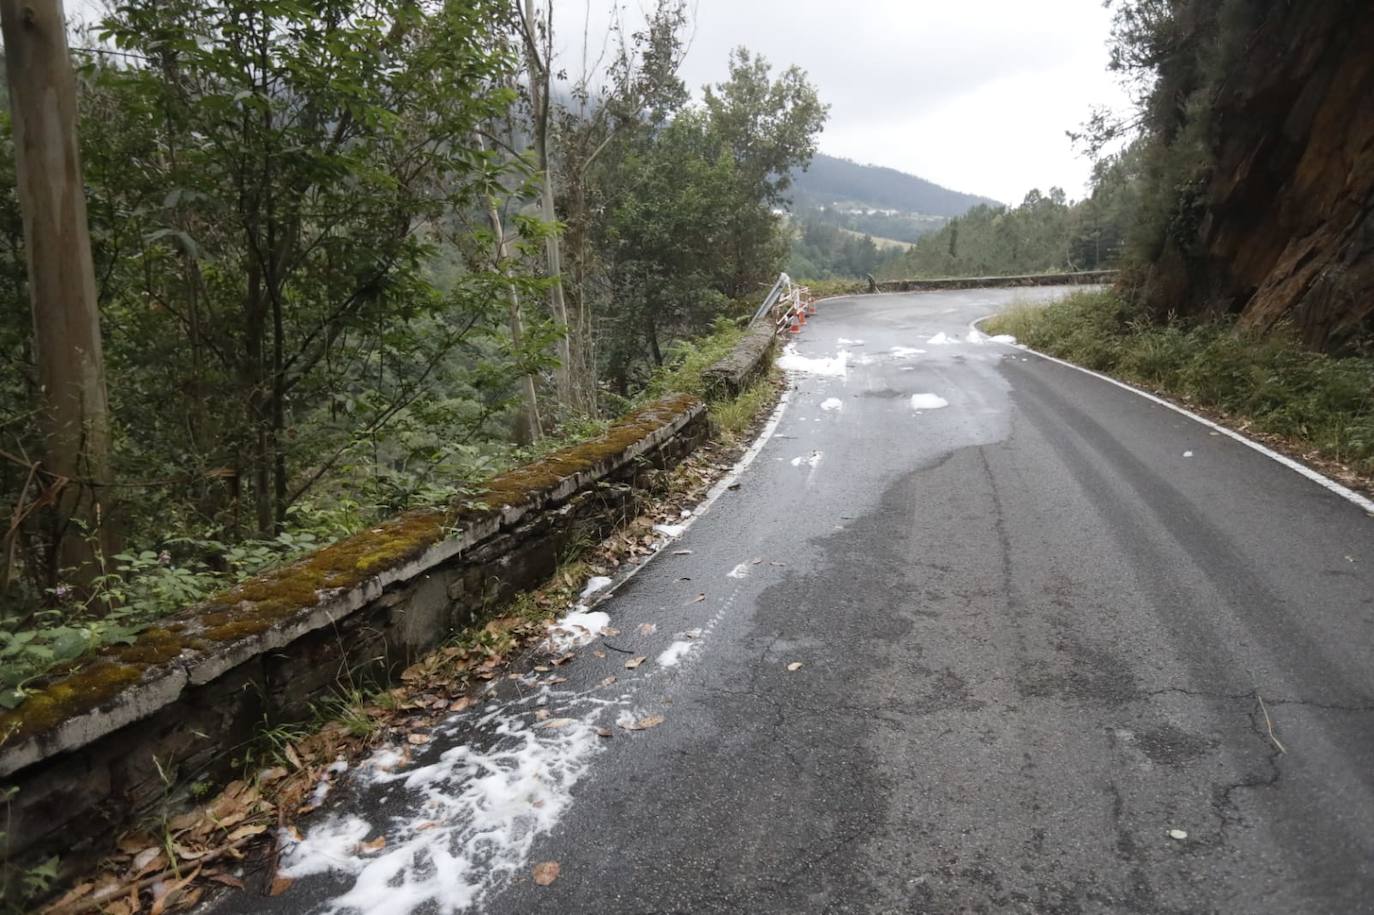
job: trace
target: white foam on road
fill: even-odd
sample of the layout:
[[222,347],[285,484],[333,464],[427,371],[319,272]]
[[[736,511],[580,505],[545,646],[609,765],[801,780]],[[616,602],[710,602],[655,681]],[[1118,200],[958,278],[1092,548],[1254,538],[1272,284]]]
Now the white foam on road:
[[660,524],[656,524],[653,528],[654,531],[670,538],[675,538],[681,536],[686,530],[686,525]]
[[889,352],[897,359],[906,359],[916,355],[921,355],[926,354],[927,350],[900,346],[890,348]]
[[855,340],[842,337],[837,340],[838,344],[842,346],[848,345],[855,346],[860,346],[864,345],[864,340]]
[[839,398],[832,397],[825,400],[820,406],[823,411],[830,411],[841,410],[843,407],[843,403]]
[[281,874],[292,879],[330,872],[352,877],[352,886],[320,908],[327,913],[365,912],[371,915],[406,915],[418,909],[451,914],[478,907],[489,892],[525,870],[534,841],[552,830],[572,802],[571,788],[583,777],[599,747],[595,723],[600,707],[582,716],[532,724],[519,714],[495,719],[487,748],[464,745],[445,750],[434,761],[411,769],[374,765],[365,768],[374,784],[395,785],[405,795],[399,808],[407,812],[376,826],[355,814],[330,817],[310,827],[298,840],[284,833]]
[[608,587],[612,584],[612,578],[604,576],[593,576],[587,582],[579,598],[584,601],[589,597]]
[[690,641],[676,641],[657,656],[657,664],[662,667],[674,667],[685,657],[689,654],[697,643]]
[[610,619],[607,613],[600,611],[589,611],[580,605],[549,627],[546,643],[547,650],[560,654],[569,650],[589,643],[602,634],[609,625]]
[[796,352],[795,345],[789,343],[784,349],[783,355],[778,359],[777,364],[786,371],[829,377],[845,377],[847,373],[847,363],[851,354],[842,348],[834,357],[822,357],[816,358],[803,356]]
[[937,395],[929,393],[920,393],[911,395],[910,404],[913,410],[927,410],[944,408],[948,406],[948,401]]
[[1017,345],[1017,340],[1014,336],[1005,334],[990,336],[982,332],[976,328],[971,328],[966,337],[966,342],[979,345],[990,342],[1011,345]]
[[959,343],[957,338],[948,337],[944,332],[940,332],[928,339],[928,344],[933,345],[950,345]]
[[740,563],[733,568],[726,576],[733,579],[746,579],[750,573],[751,568],[749,563]]
[[818,466],[823,457],[822,451],[813,451],[809,456],[792,458],[791,463],[792,467],[800,467],[804,465],[814,468]]

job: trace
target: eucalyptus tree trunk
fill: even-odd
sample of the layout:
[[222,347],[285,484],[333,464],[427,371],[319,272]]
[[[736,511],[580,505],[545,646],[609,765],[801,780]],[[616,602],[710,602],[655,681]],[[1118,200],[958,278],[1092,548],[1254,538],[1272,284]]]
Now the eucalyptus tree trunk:
[[[529,444],[537,443],[543,435],[539,415],[536,382],[533,373],[526,373],[522,379],[522,390],[523,402],[521,418]],[[495,197],[488,193],[486,197],[488,219],[495,238],[494,254],[499,268],[506,277],[510,278],[505,266],[510,256],[510,247]],[[519,293],[513,284],[508,287],[509,324],[513,345],[518,349],[523,345],[524,331]],[[479,150],[485,151],[485,143],[480,133],[475,137]]]
[[545,240],[546,267],[550,282],[549,297],[550,311],[560,335],[558,346],[558,366],[555,371],[557,397],[561,411],[567,413],[578,409],[578,398],[574,383],[573,344],[573,330],[569,322],[562,281],[560,236],[553,229],[556,222],[556,210],[549,151],[549,123],[550,107],[549,88],[551,63],[546,55],[541,58],[536,25],[534,0],[524,0],[524,38],[528,78],[528,89],[532,111],[532,136],[541,185],[540,206],[541,219],[551,228]]
[[69,58],[62,2],[0,1],[0,28],[3,32],[13,123],[18,193],[22,211],[38,376],[43,400],[40,421],[44,442],[43,467],[53,485],[60,488],[53,506],[55,549],[50,577],[72,568],[77,584],[87,584],[99,571],[101,555],[117,553],[116,528],[109,520],[108,487],[111,480],[111,432],[99,314],[76,129],[75,81]]

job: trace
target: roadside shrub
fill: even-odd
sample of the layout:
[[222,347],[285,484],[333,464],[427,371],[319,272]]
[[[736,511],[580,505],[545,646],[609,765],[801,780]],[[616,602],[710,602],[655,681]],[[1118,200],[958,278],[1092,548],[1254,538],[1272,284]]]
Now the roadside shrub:
[[1263,335],[1239,329],[1229,320],[1194,322],[1173,319],[1155,324],[1110,290],[1078,293],[1045,306],[1017,306],[988,322],[988,332],[1011,334],[1032,348],[1164,393],[1177,399],[1223,413],[1257,431],[1292,438],[1300,448],[1349,465],[1358,473],[1374,474],[1374,357],[1334,356],[1308,351],[1285,328]]

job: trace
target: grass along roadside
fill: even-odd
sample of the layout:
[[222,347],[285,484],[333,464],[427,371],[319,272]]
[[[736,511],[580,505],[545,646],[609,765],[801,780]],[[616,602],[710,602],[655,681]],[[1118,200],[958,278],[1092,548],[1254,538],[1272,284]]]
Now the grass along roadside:
[[1049,305],[1019,305],[982,323],[989,334],[1009,334],[1031,348],[1136,385],[1188,407],[1309,464],[1349,487],[1374,493],[1374,358],[1363,356],[1331,356],[1305,350],[1283,331],[1262,335],[1241,330],[1228,321],[1153,323],[1111,290],[1078,292]]
[[[334,697],[316,706],[314,720],[292,726],[263,726],[252,741],[232,751],[233,768],[240,774],[227,785],[180,784],[173,773],[166,773],[167,798],[160,814],[119,838],[115,853],[42,911],[66,915],[97,911],[130,915],[136,912],[187,910],[215,885],[241,888],[258,873],[262,891],[276,896],[291,884],[274,876],[282,832],[290,833],[296,820],[318,808],[334,779],[381,745],[419,747],[428,741],[428,731],[446,718],[488,701],[479,693],[489,682],[508,676],[545,637],[549,623],[575,605],[587,581],[594,576],[617,577],[655,553],[660,539],[653,529],[657,523],[680,523],[683,511],[700,504],[710,487],[730,469],[765,421],[784,385],[773,371],[736,399],[711,403],[712,439],[657,481],[656,493],[637,517],[600,543],[588,543],[566,553],[555,576],[539,589],[519,595],[510,605],[490,608],[474,625],[452,633],[446,645],[405,670],[395,685],[360,682],[345,670]],[[13,912],[29,911],[52,890],[60,867],[54,859],[26,872],[9,869],[0,859],[0,898]],[[700,385],[700,373],[729,348],[730,331],[681,348],[663,371],[676,386]],[[554,670],[573,658],[569,654],[538,662]]]

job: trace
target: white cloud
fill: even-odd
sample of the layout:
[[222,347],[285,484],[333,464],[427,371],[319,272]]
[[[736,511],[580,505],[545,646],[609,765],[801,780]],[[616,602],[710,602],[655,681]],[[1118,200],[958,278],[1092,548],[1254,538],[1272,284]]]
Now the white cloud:
[[[724,79],[729,49],[741,45],[762,53],[778,68],[795,63],[806,69],[832,112],[820,145],[824,152],[904,170],[956,189],[1017,203],[1031,187],[1062,186],[1072,198],[1083,195],[1091,165],[1074,152],[1064,132],[1082,124],[1094,104],[1125,108],[1125,97],[1106,70],[1109,15],[1099,0],[939,0],[695,0],[693,42],[682,73],[692,88]],[[566,40],[559,40],[568,68],[580,68],[582,23],[590,7],[592,36],[604,36],[612,4],[603,0],[559,0],[556,8]],[[624,8],[627,22],[643,21],[639,10],[653,0],[637,0]]]

